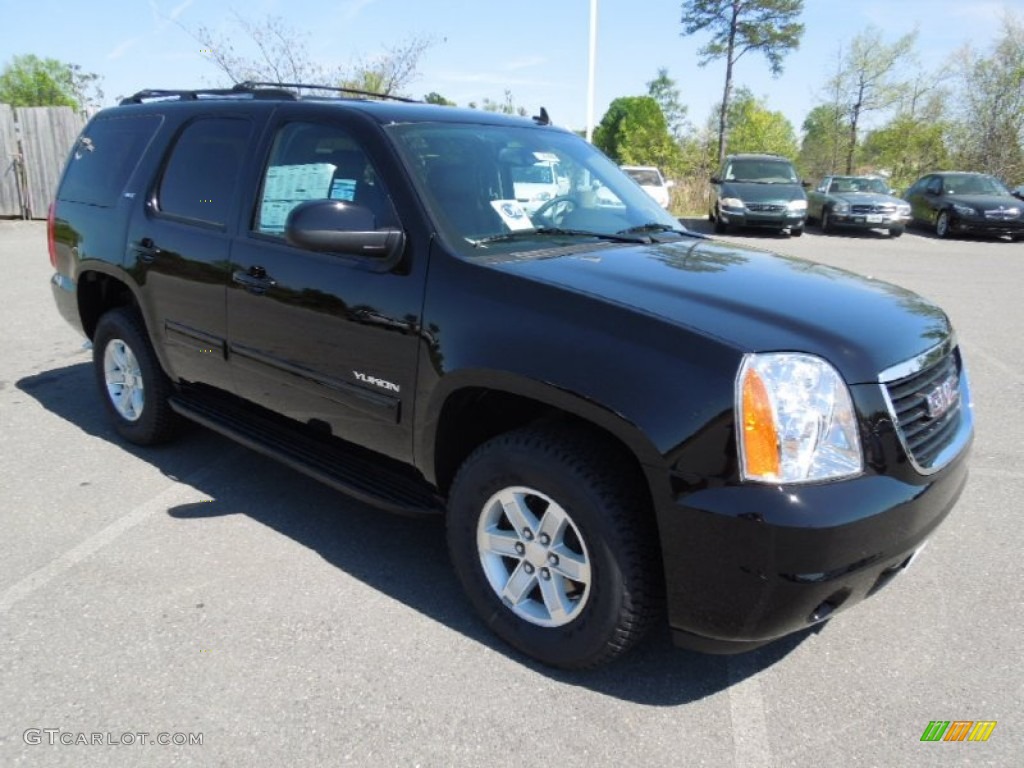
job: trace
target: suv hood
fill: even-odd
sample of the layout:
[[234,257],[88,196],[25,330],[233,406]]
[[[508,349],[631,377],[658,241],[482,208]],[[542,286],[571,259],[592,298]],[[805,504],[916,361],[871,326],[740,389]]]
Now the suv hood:
[[905,201],[890,195],[870,192],[850,192],[848,193],[829,193],[829,197],[831,197],[853,205],[860,204],[865,204],[878,205],[883,204],[906,205]]
[[943,341],[952,331],[943,310],[917,295],[899,287],[815,263],[706,240],[686,241],[625,247],[599,247],[587,252],[530,259],[527,254],[490,263],[494,268],[636,310],[730,344],[742,351],[799,351],[818,355],[834,364],[850,384],[877,382],[880,371],[913,357]]
[[720,197],[736,197],[746,202],[766,202],[799,200],[806,199],[806,194],[800,184],[776,183],[766,183],[735,181],[722,181]]

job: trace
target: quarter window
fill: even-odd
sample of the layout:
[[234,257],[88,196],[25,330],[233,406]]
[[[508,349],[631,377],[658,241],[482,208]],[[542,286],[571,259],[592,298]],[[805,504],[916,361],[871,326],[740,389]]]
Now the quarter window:
[[113,205],[124,189],[161,122],[158,115],[138,115],[133,117],[99,119],[90,123],[74,145],[59,193],[61,200],[106,207]]
[[251,131],[250,123],[246,120],[223,118],[205,118],[190,123],[177,140],[161,180],[157,194],[158,208],[162,213],[185,219],[221,225],[226,223],[230,205],[236,190],[239,176]]

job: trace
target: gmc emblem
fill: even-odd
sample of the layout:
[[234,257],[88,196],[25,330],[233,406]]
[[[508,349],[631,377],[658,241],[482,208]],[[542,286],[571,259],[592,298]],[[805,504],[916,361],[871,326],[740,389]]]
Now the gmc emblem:
[[951,374],[935,388],[925,395],[926,409],[929,419],[936,419],[948,412],[959,399],[958,379],[956,374]]

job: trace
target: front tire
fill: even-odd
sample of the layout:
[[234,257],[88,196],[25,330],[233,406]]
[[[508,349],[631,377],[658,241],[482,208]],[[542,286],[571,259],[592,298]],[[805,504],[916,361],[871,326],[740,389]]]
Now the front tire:
[[897,238],[903,235],[905,231],[905,227],[900,226],[890,228],[889,233],[892,238]]
[[790,233],[792,237],[799,237],[803,235],[804,230],[803,226],[799,227],[795,227],[790,229]]
[[126,440],[139,445],[151,445],[166,441],[174,435],[178,419],[168,403],[174,388],[160,366],[138,314],[129,308],[117,308],[106,313],[99,319],[93,339],[93,358],[94,372],[104,405],[117,433]]
[[830,212],[827,210],[823,210],[821,220],[821,229],[823,233],[830,234],[835,231],[835,228],[831,218]]
[[949,211],[944,210],[939,213],[936,222],[935,229],[935,233],[938,238],[947,238],[950,232],[950,220]]
[[660,602],[659,556],[650,512],[641,500],[647,497],[640,478],[625,470],[620,452],[600,436],[585,430],[553,427],[529,427],[495,437],[474,451],[458,472],[450,493],[447,531],[450,555],[462,586],[481,619],[504,641],[544,664],[567,669],[595,667],[608,662],[634,646],[649,629]]
[[714,232],[717,234],[724,235],[728,233],[729,226],[722,220],[720,208],[716,204],[716,212],[714,218]]

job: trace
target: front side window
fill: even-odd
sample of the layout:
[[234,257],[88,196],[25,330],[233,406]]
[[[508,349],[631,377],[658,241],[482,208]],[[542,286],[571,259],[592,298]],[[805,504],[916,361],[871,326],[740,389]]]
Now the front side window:
[[522,252],[562,245],[558,239],[613,235],[639,227],[680,231],[680,224],[623,174],[613,162],[581,138],[561,130],[528,126],[442,122],[394,124],[387,129],[438,225],[463,255],[471,256],[497,250]]
[[251,131],[249,120],[224,118],[202,118],[189,123],[176,142],[166,166],[157,191],[157,207],[161,213],[178,218],[222,226],[226,224],[230,206],[235,194]]
[[288,215],[295,207],[306,201],[327,199],[353,203],[367,208],[373,215],[377,229],[397,226],[397,216],[375,168],[356,140],[344,129],[332,125],[291,121],[277,131],[261,184],[261,191],[252,230],[266,235],[283,236]]

